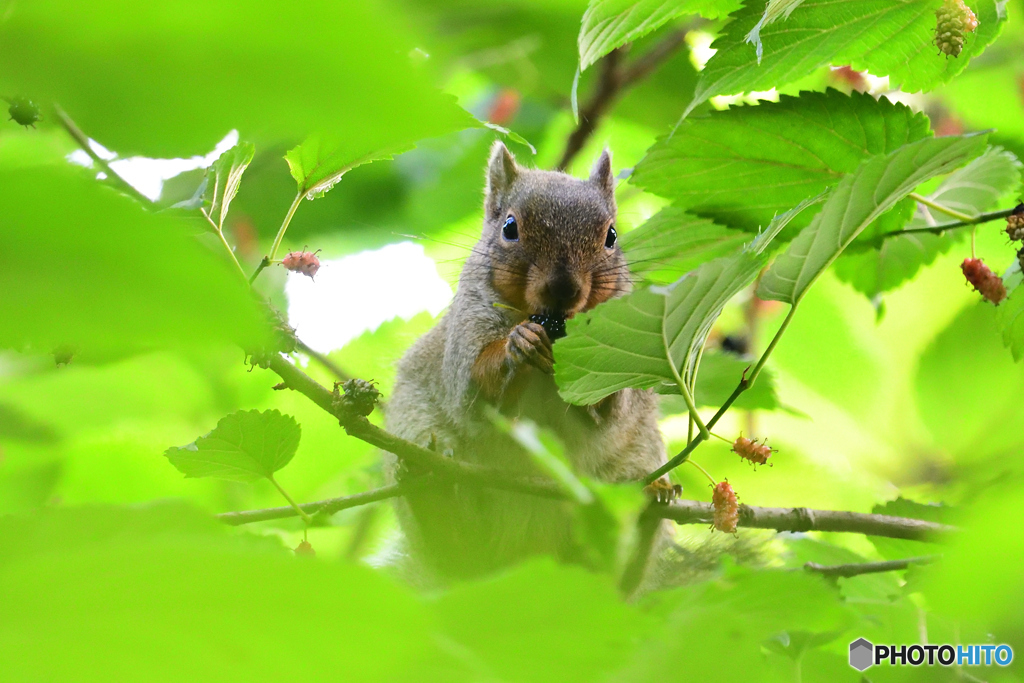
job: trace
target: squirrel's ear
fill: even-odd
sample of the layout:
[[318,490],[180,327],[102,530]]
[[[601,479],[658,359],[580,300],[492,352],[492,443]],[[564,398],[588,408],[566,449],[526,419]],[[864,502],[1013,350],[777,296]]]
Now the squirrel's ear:
[[518,175],[519,171],[514,158],[501,140],[495,142],[492,146],[488,169],[488,192],[501,192],[508,189]]
[[593,166],[590,176],[589,181],[598,187],[610,202],[614,202],[614,194],[615,182],[612,172],[611,158],[609,150],[606,148]]

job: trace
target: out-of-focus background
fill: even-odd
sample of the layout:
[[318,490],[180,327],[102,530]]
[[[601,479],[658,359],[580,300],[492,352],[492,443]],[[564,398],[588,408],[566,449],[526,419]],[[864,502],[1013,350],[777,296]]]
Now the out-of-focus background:
[[[314,279],[270,265],[256,289],[281,309],[301,340],[354,376],[377,381],[386,401],[401,354],[441,316],[457,285],[460,266],[480,233],[485,162],[492,141],[502,138],[522,165],[556,168],[583,111],[600,88],[603,61],[579,73],[578,43],[586,0],[393,0],[350,9],[248,3],[239,22],[226,2],[190,15],[186,2],[136,8],[105,0],[91,13],[0,1],[0,95],[58,102],[112,169],[160,209],[140,228],[117,227],[109,242],[88,237],[116,222],[85,218],[58,234],[0,232],[5,351],[0,352],[0,515],[12,515],[0,535],[0,654],[0,680],[87,680],[92,675],[47,663],[33,679],[30,657],[89,663],[96,634],[115,639],[148,610],[170,625],[159,636],[184,669],[206,680],[229,680],[255,661],[281,677],[315,668],[324,651],[345,642],[334,676],[380,680],[598,680],[617,671],[622,680],[688,680],[682,661],[731,613],[723,601],[665,627],[657,605],[645,612],[616,602],[611,582],[543,563],[498,582],[463,587],[429,605],[379,572],[351,566],[378,562],[394,539],[396,521],[388,503],[344,511],[307,533],[320,563],[308,589],[276,564],[266,584],[240,576],[237,595],[221,600],[231,583],[204,584],[200,562],[141,581],[124,577],[127,595],[95,587],[89,573],[149,566],[177,541],[75,557],[64,615],[24,616],[50,568],[49,553],[166,524],[158,500],[187,503],[188,537],[213,533],[204,514],[278,506],[284,502],[272,484],[184,478],[163,455],[168,447],[189,444],[233,410],[277,409],[301,423],[299,451],[276,479],[300,503],[360,492],[382,484],[378,452],[341,431],[336,421],[296,392],[274,391],[270,373],[247,366],[224,321],[195,312],[209,296],[241,307],[241,295],[219,293],[232,268],[219,243],[194,216],[183,222],[202,246],[193,271],[151,264],[164,243],[150,234],[194,203],[208,166],[241,139],[256,145],[224,227],[224,235],[248,273],[258,266],[297,192],[284,155],[325,122],[354,147],[387,139],[395,157],[356,166],[321,198],[300,202],[281,251],[318,250],[321,268]],[[964,283],[959,266],[972,247],[964,238],[939,249],[911,280],[871,297],[851,285],[840,264],[812,289],[767,367],[780,407],[729,413],[715,431],[771,438],[774,467],[751,468],[714,439],[693,456],[706,469],[731,482],[746,504],[869,511],[899,497],[988,516],[990,534],[968,547],[972,561],[939,578],[915,575],[839,585],[845,597],[869,607],[816,623],[804,614],[785,641],[754,646],[766,680],[859,680],[845,664],[845,643],[875,627],[877,638],[980,641],[996,625],[996,641],[1024,644],[1021,620],[1000,608],[1002,590],[1019,607],[1022,550],[1018,508],[1024,446],[1024,368],[1003,344],[997,312]],[[994,129],[989,141],[1024,158],[1024,2],[985,2],[1008,16],[999,36],[961,75],[927,93],[892,90],[888,78],[829,64],[778,90],[710,98],[689,116],[809,91],[868,92],[926,113],[937,136]],[[642,57],[675,31],[686,32],[677,50],[611,103],[566,170],[583,177],[604,147],[613,154],[621,234],[637,229],[669,202],[628,182],[630,171],[681,118],[734,3],[713,20],[686,13],[633,42],[624,58]],[[0,121],[0,219],[17,192],[52,203],[93,200],[40,184],[57,164],[103,172],[46,107],[33,128]],[[889,557],[864,536],[808,535],[780,540],[741,530],[742,553],[757,545],[771,567],[797,567],[802,561]],[[727,306],[708,345],[743,358],[756,357],[781,323],[785,307],[743,294]],[[122,346],[108,341],[127,332],[96,323],[116,314],[108,301],[144,307],[144,298],[112,276],[152,268],[170,316]],[[97,344],[67,348],[66,364],[46,322],[69,282],[82,285],[75,319]],[[1015,259],[999,222],[977,229],[976,253],[1001,274]],[[294,518],[250,526],[268,547],[295,547],[307,534]],[[179,611],[149,595],[161,585],[187,596],[193,581],[197,596],[213,596],[209,612]],[[740,602],[809,591],[787,573],[781,587],[759,578],[745,584]],[[686,444],[685,405],[666,402],[662,427],[673,453]],[[235,627],[247,612],[274,635],[196,645]],[[693,467],[673,472],[687,499],[710,500],[707,480]],[[140,653],[106,680],[159,680]],[[745,636],[709,635],[708,658],[725,657]],[[942,600],[951,613],[978,615],[979,624],[925,615]],[[366,587],[364,600],[325,595],[348,581]],[[697,526],[680,528],[679,542],[696,547],[710,534]],[[334,377],[300,352],[299,365],[328,386]],[[46,335],[26,341],[10,330],[38,320]],[[886,672],[871,680],[935,680],[922,672]],[[139,612],[118,606],[119,624],[94,617],[121,598]],[[124,645],[155,653],[144,628]],[[920,579],[940,586],[923,599],[906,586]],[[44,560],[18,561],[17,549],[35,544]],[[65,253],[91,254],[91,269],[62,260]],[[984,673],[985,680],[1015,680],[1015,668]],[[972,597],[970,587],[988,579],[1001,587]],[[142,521],[119,518],[125,509],[150,510]],[[181,345],[152,342],[164,334],[188,336]],[[1018,183],[997,204],[1011,207],[1021,191]],[[2,626],[17,609],[20,636]],[[213,331],[198,344],[190,336],[199,328]],[[819,632],[845,633],[830,646]]]

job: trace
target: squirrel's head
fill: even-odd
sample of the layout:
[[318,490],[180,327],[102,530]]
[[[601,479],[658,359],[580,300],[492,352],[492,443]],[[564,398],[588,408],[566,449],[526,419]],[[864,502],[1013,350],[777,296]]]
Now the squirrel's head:
[[519,166],[503,143],[494,143],[488,167],[483,238],[480,247],[490,258],[493,288],[510,304],[529,314],[539,313],[569,317],[626,291],[630,282],[625,260],[619,246],[615,227],[616,209],[610,156],[607,150],[600,156],[587,180],[579,180],[564,173],[529,169]]

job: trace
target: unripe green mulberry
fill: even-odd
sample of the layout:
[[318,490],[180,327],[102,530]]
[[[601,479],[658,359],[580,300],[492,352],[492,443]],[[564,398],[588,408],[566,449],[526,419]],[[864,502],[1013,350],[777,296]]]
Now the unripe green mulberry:
[[935,36],[935,43],[941,52],[949,56],[957,57],[963,49],[964,35],[975,31],[978,25],[977,18],[971,9],[961,0],[945,0],[942,6],[936,13],[937,20]]

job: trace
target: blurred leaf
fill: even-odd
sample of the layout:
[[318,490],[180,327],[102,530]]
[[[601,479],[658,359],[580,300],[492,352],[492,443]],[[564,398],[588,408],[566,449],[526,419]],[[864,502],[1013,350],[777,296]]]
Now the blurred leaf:
[[1009,295],[1007,299],[1000,305],[997,319],[1001,330],[1004,344],[1011,350],[1014,360],[1020,362],[1024,357],[1024,285],[1018,285]]
[[[928,119],[905,106],[857,92],[849,96],[831,89],[824,93],[804,92],[799,97],[781,96],[780,102],[728,108],[704,118],[685,120],[673,134],[659,139],[636,168],[630,182],[673,201],[675,207],[715,219],[720,224],[752,231],[768,224],[773,216],[837,183],[847,173],[853,172],[867,156],[892,152],[901,145],[930,136]],[[794,222],[794,227],[805,227],[811,219],[807,216]]]
[[817,278],[868,225],[922,183],[936,176],[952,171],[980,154],[986,145],[984,135],[927,139],[907,144],[890,154],[875,156],[863,162],[857,170],[844,178],[832,192],[823,209],[790,245],[785,253],[779,256],[761,280],[757,295],[763,299],[783,301],[795,305]]
[[252,160],[255,153],[255,147],[251,143],[241,142],[222,154],[210,168],[210,172],[213,176],[212,185],[208,180],[204,198],[209,204],[208,216],[222,229],[231,203],[238,191],[242,175]]
[[740,7],[740,0],[591,0],[583,19],[578,40],[581,71],[586,69],[606,54],[659,28],[674,19],[687,14],[699,14],[708,19],[715,19],[727,15]]
[[707,219],[698,218],[673,205],[663,209],[638,228],[623,235],[621,245],[631,273],[642,276],[647,280],[655,282],[672,282],[705,262],[726,255],[739,249],[749,238],[749,234],[723,227]]
[[767,674],[761,644],[770,637],[789,630],[819,633],[845,630],[851,613],[843,606],[836,593],[823,579],[800,572],[774,571],[747,572],[743,570],[727,580],[708,582],[669,593],[661,600],[676,606],[668,615],[667,624],[638,647],[630,663],[608,679],[636,683],[663,681],[668,670],[684,672],[688,680],[780,680]]
[[256,345],[263,340],[263,324],[246,284],[228,264],[191,239],[189,223],[161,214],[148,213],[132,201],[90,179],[82,170],[63,165],[50,168],[0,172],[0,199],[5,209],[0,229],[0,291],[14,293],[0,299],[0,314],[7,323],[0,330],[0,346],[20,348],[29,344],[46,351],[65,344],[93,351],[118,350],[231,342]]
[[[698,406],[721,406],[736,388],[745,371],[752,363],[724,353],[705,350],[701,359],[698,379],[694,399]],[[775,387],[774,377],[770,371],[762,370],[755,383],[738,398],[733,405],[738,409],[753,410],[774,410],[780,406]]]
[[978,11],[979,30],[966,36],[963,51],[958,58],[949,59],[934,46],[935,12],[942,3],[934,0],[806,0],[784,21],[765,25],[759,33],[764,52],[760,60],[756,47],[747,42],[747,37],[761,19],[766,4],[761,0],[746,0],[744,7],[734,15],[724,34],[711,45],[717,51],[705,67],[690,109],[712,96],[766,90],[793,82],[826,65],[849,65],[856,71],[866,70],[877,76],[889,76],[891,87],[910,92],[930,89],[949,80],[965,68],[971,58],[980,54],[997,36],[1005,19],[1005,0],[979,0],[969,3]]
[[654,287],[637,291],[618,299],[611,300],[568,321],[568,337],[555,345],[555,374],[561,397],[570,403],[589,405],[622,388],[652,388],[661,393],[682,393],[680,385],[692,382],[697,357],[714,322],[727,302],[751,282],[767,261],[766,248],[792,218],[821,198],[813,198],[775,219],[767,230],[736,255],[709,261],[668,287]]
[[270,477],[290,462],[298,447],[301,429],[294,419],[275,410],[263,411],[250,410],[236,412],[221,419],[214,430],[184,448],[169,448],[165,454],[173,465],[188,477],[211,477],[241,481],[253,481],[262,477]]
[[43,680],[103,681],[141,679],[152,681],[211,680],[238,682],[262,680],[327,680],[344,670],[346,681],[406,680],[432,647],[428,638],[429,616],[412,594],[366,567],[292,558],[277,540],[232,532],[208,516],[179,504],[136,509],[80,508],[50,511],[33,518],[5,517],[0,524],[0,658],[5,662],[4,679],[13,683]]
[[[802,569],[807,562],[812,562],[827,566],[868,562],[868,559],[848,549],[822,541],[804,537],[805,538],[786,538],[785,545],[790,554],[785,564],[795,569]],[[895,572],[884,572],[850,577],[841,577],[836,581],[843,596],[847,601],[856,602],[879,601],[887,602],[900,593],[900,575]],[[900,559],[924,554],[919,545],[911,553],[885,559]],[[884,512],[881,514],[897,514],[892,512]],[[913,548],[913,542],[907,542]]]
[[[1004,301],[997,309],[977,296],[976,301],[964,307],[920,354],[914,385],[918,413],[940,452],[951,455],[962,477],[974,476],[982,480],[997,479],[1021,470],[1024,465],[1017,456],[1024,447],[1024,435],[1018,426],[1024,423],[1024,365],[1016,364],[999,339],[999,319],[1005,306],[1009,311],[1016,302]],[[977,400],[964,400],[975,389],[979,392]],[[957,271],[952,277],[961,278]]]
[[409,145],[416,140],[475,125],[474,119],[431,85],[431,74],[424,64],[416,70],[406,55],[414,45],[400,17],[366,3],[339,3],[317,0],[297,11],[292,6],[243,3],[227,0],[166,6],[104,0],[73,7],[53,0],[17,5],[0,28],[0,54],[4,54],[0,92],[28,93],[39,103],[58,102],[87,134],[125,156],[179,157],[206,152],[232,128],[259,144],[280,140],[292,141],[318,132],[356,141],[367,151]]
[[[894,500],[873,506],[872,513],[899,517],[903,517],[945,524],[955,524],[955,511],[949,507],[941,504],[922,504],[899,496]],[[941,553],[943,548],[939,544],[871,536],[867,536],[882,557],[887,560],[893,560]]]
[[0,403],[0,440],[12,440],[50,444],[59,442],[59,436],[55,429],[48,423],[37,420],[25,414],[14,406]]
[[357,166],[377,160],[390,159],[395,155],[413,148],[412,142],[405,142],[387,147],[374,149],[364,145],[360,136],[354,135],[344,140],[339,138],[329,142],[321,135],[312,135],[300,145],[288,151],[285,157],[291,173],[298,186],[298,194],[308,199],[323,197],[348,171]]
[[624,663],[640,641],[653,627],[652,621],[634,606],[623,603],[611,579],[576,568],[558,566],[549,560],[537,560],[521,566],[502,576],[455,587],[440,598],[436,606],[445,633],[479,657],[483,669],[478,679],[517,681],[546,680],[563,682],[596,680],[605,672]]
[[[855,253],[859,242],[864,242],[891,230],[921,228],[952,221],[949,217],[921,205],[916,206],[917,215],[907,224],[903,217],[914,215],[916,202],[906,198],[880,218],[871,229],[865,230],[836,263],[836,275],[870,298],[899,286],[914,276],[923,265],[930,264],[939,254],[947,251],[954,242],[960,241],[969,233],[967,229],[953,230],[942,236],[925,233],[887,238],[881,246],[862,253]],[[1016,187],[1020,179],[1021,163],[1013,154],[997,147],[989,147],[985,153],[964,167],[951,173],[928,198],[939,204],[969,215],[976,215],[990,208],[1002,197]],[[898,216],[886,219],[898,212]]]

